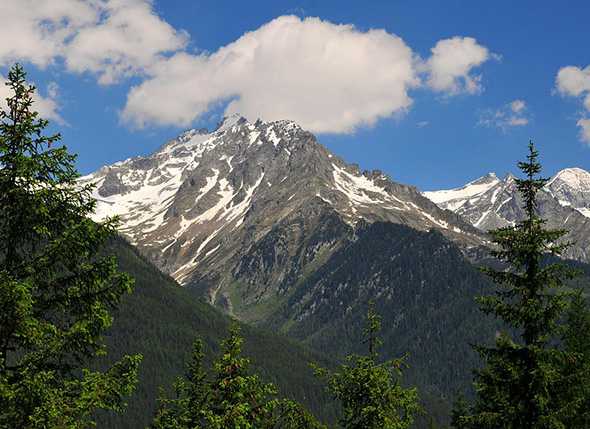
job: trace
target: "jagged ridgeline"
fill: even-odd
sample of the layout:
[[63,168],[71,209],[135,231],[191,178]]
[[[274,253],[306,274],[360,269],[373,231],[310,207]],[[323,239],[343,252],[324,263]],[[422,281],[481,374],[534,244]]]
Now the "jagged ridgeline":
[[[523,205],[513,176],[509,174],[502,180],[493,173],[489,174],[456,189],[427,192],[423,194],[444,209],[453,211],[482,231],[513,225],[524,218]],[[547,226],[551,228],[565,229],[569,232],[566,238],[573,244],[566,252],[567,257],[590,263],[590,173],[580,168],[567,168],[558,172],[544,187],[538,194],[538,203],[539,215],[547,221]]]

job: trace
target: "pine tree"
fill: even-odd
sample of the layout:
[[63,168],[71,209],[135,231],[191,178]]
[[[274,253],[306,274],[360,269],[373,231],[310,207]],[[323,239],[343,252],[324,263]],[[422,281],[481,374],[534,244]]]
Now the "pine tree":
[[483,269],[498,286],[494,295],[477,298],[481,309],[485,314],[493,315],[504,323],[508,330],[498,335],[494,346],[488,347],[481,345],[475,347],[485,366],[475,372],[475,402],[470,405],[463,403],[454,411],[453,426],[459,428],[565,428],[564,422],[580,411],[574,407],[563,407],[558,394],[558,386],[565,387],[564,363],[571,359],[572,353],[557,344],[563,334],[563,321],[571,299],[571,293],[564,289],[564,283],[575,275],[575,271],[560,263],[547,263],[548,256],[560,256],[569,244],[562,242],[565,231],[545,229],[545,221],[537,215],[537,194],[548,180],[537,177],[541,170],[537,151],[531,141],[527,161],[518,163],[526,178],[516,180],[526,215],[524,219],[513,226],[505,227],[490,232],[497,247],[492,254],[506,265],[506,269],[498,270],[487,268]]
[[279,429],[327,429],[327,427],[319,422],[315,417],[300,404],[290,399],[281,399],[279,400],[275,400],[273,406],[273,418],[269,427]]
[[350,355],[346,358],[348,363],[340,366],[336,372],[331,372],[323,368],[315,366],[316,376],[327,380],[328,389],[335,399],[341,403],[343,411],[343,416],[340,423],[344,429],[405,429],[412,425],[415,417],[420,411],[417,390],[413,388],[404,388],[399,382],[404,364],[404,358],[378,363],[379,355],[377,351],[381,342],[377,335],[381,327],[380,317],[375,312],[373,303],[370,303],[367,315],[367,326],[364,332],[365,340],[368,346],[368,354],[362,356]]
[[95,203],[91,196],[92,186],[78,187],[74,156],[63,146],[59,146],[60,134],[45,136],[44,131],[48,124],[32,109],[34,88],[26,84],[26,75],[21,65],[16,65],[9,71],[7,84],[13,94],[7,100],[8,110],[0,110],[0,309],[0,427],[21,428],[81,428],[90,426],[96,409],[122,410],[124,397],[131,393],[135,384],[140,356],[126,356],[105,372],[83,369],[92,357],[106,353],[101,336],[111,323],[109,311],[115,307],[122,295],[131,291],[132,281],[128,276],[117,271],[115,259],[98,256],[102,246],[115,232],[115,219],[96,224],[87,217],[93,212]]
[[235,323],[230,326],[229,336],[222,343],[222,350],[220,358],[213,365],[214,378],[211,384],[211,395],[210,406],[205,413],[206,426],[213,429],[248,428],[260,428],[267,427],[272,416],[272,408],[271,397],[276,395],[277,391],[274,385],[263,383],[258,375],[249,373],[250,360],[241,355],[241,349],[243,341],[239,333],[239,326]]

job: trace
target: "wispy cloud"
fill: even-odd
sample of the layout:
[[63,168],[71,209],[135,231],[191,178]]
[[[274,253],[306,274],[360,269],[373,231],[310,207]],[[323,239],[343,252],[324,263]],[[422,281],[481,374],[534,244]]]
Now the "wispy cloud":
[[529,114],[527,106],[524,100],[517,99],[497,109],[488,109],[480,112],[478,123],[479,126],[498,128],[504,132],[513,127],[526,126],[529,122]]

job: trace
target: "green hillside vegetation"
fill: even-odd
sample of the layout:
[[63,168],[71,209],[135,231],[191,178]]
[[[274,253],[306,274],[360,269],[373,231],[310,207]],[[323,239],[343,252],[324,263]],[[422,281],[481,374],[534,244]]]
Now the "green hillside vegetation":
[[[180,286],[168,276],[162,273],[122,239],[118,238],[111,243],[109,252],[117,257],[120,269],[135,278],[135,289],[132,295],[125,297],[114,317],[114,322],[106,337],[109,352],[108,361],[127,353],[141,353],[144,357],[139,373],[139,381],[135,393],[129,398],[127,411],[122,414],[109,413],[100,415],[99,428],[143,428],[152,421],[160,386],[170,388],[175,378],[183,373],[190,356],[193,341],[198,337],[203,339],[206,365],[210,365],[214,356],[219,352],[219,345],[227,333],[231,319]],[[317,362],[332,368],[336,363],[317,352],[310,351],[291,340],[247,325],[240,325],[244,339],[244,354],[252,359],[252,370],[258,373],[265,381],[275,383],[281,396],[292,398],[302,403],[315,415],[327,422],[335,421],[337,417],[337,408],[326,392],[321,382],[315,378],[308,362]]]
[[[321,352],[341,359],[350,352],[360,353],[363,349],[361,341],[365,315],[364,310],[369,300],[374,300],[377,312],[382,316],[383,359],[393,359],[408,353],[404,382],[419,387],[426,410],[444,422],[455,390],[466,387],[471,377],[471,369],[478,364],[477,355],[469,348],[469,343],[491,336],[496,328],[492,320],[484,317],[478,311],[473,297],[480,294],[491,284],[477,269],[465,259],[458,248],[437,232],[420,232],[405,226],[387,223],[373,223],[358,233],[358,239],[338,252],[306,280],[282,311],[275,313],[270,321],[271,325]],[[308,314],[305,319],[293,321],[302,313]]]
[[[494,285],[479,269],[466,259],[457,246],[435,231],[421,232],[405,226],[388,223],[372,223],[358,233],[358,239],[334,254],[327,262],[308,278],[283,308],[271,317],[269,323],[286,334],[323,353],[341,359],[350,352],[362,352],[362,335],[366,305],[369,300],[375,300],[376,310],[382,317],[383,359],[393,359],[408,353],[404,382],[418,387],[427,415],[440,424],[448,424],[452,403],[458,390],[470,395],[474,392],[469,389],[473,369],[480,365],[480,358],[470,345],[475,343],[492,344],[495,333],[504,328],[501,323],[479,311],[475,298],[494,290]],[[567,262],[582,271],[583,275],[571,281],[570,286],[577,287],[590,284],[590,266],[581,263]],[[297,319],[303,312],[308,316],[304,320]],[[499,266],[493,259],[485,262]],[[417,419],[421,426],[425,420]]]

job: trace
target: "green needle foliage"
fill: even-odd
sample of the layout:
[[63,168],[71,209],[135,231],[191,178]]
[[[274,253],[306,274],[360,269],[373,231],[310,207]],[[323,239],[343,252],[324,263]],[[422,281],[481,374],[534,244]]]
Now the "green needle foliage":
[[299,404],[290,400],[277,398],[277,390],[274,385],[263,383],[257,374],[251,374],[249,370],[250,360],[241,356],[241,349],[243,341],[237,324],[232,324],[228,338],[223,341],[221,355],[214,363],[211,379],[203,368],[203,346],[200,340],[195,341],[191,360],[186,377],[178,379],[174,385],[175,397],[170,399],[161,394],[159,408],[151,428],[158,429],[191,429],[198,428],[221,429],[320,429],[324,427]]
[[346,429],[404,429],[409,427],[413,424],[415,416],[421,411],[418,402],[418,394],[416,388],[404,388],[399,382],[404,364],[404,358],[378,363],[379,354],[377,350],[380,345],[380,340],[377,335],[381,327],[380,318],[375,312],[373,303],[370,303],[367,315],[367,326],[364,332],[369,354],[364,356],[351,355],[347,356],[348,364],[341,365],[335,373],[314,365],[316,375],[327,380],[329,390],[335,399],[341,403],[343,411],[341,426]]
[[8,110],[0,112],[0,309],[0,427],[21,428],[83,428],[92,426],[93,414],[97,409],[120,410],[124,407],[123,398],[131,393],[135,384],[140,356],[126,356],[105,372],[91,371],[82,367],[94,356],[105,353],[101,335],[111,324],[110,310],[117,305],[121,296],[131,291],[132,281],[127,275],[118,273],[115,259],[96,256],[105,242],[114,235],[116,223],[114,218],[98,225],[88,218],[95,206],[90,186],[79,188],[76,182],[78,175],[74,165],[75,156],[68,153],[65,147],[56,145],[61,135],[44,136],[43,131],[49,123],[32,110],[34,87],[27,85],[25,72],[19,64],[10,69],[7,83],[13,95],[7,99]]
[[[565,289],[565,282],[575,276],[575,271],[560,263],[546,264],[549,255],[560,256],[568,244],[561,240],[566,231],[546,229],[544,220],[537,215],[537,194],[548,180],[537,177],[541,170],[536,149],[531,141],[527,161],[518,164],[526,177],[516,181],[527,217],[516,225],[490,231],[497,248],[492,255],[507,264],[507,269],[499,271],[488,268],[484,270],[498,286],[494,295],[478,298],[481,310],[502,320],[513,334],[503,332],[497,336],[494,347],[475,346],[485,366],[475,372],[475,402],[470,405],[463,401],[456,407],[453,417],[453,426],[459,428],[567,428],[588,426],[571,426],[567,423],[584,411],[583,401],[577,401],[579,394],[575,390],[578,383],[588,384],[588,377],[581,381],[582,371],[576,372],[577,380],[573,383],[566,364],[577,359],[573,349],[561,344],[567,325],[563,325],[574,294]],[[564,398],[574,401],[565,407]]]
[[207,375],[203,367],[203,361],[204,357],[203,348],[203,342],[198,338],[193,345],[193,349],[191,358],[185,378],[178,378],[173,386],[175,397],[170,399],[166,397],[164,392],[161,392],[159,400],[159,406],[151,428],[158,429],[202,428],[205,424],[205,413],[211,396],[210,391],[210,387],[206,379]]
[[210,406],[205,412],[206,427],[218,429],[229,428],[263,428],[271,418],[273,405],[270,398],[278,392],[273,385],[263,383],[258,375],[248,373],[250,360],[241,356],[241,349],[243,341],[239,334],[239,328],[237,324],[233,324],[230,329],[229,337],[222,344],[222,355],[214,364],[214,379],[211,385],[211,394]]

